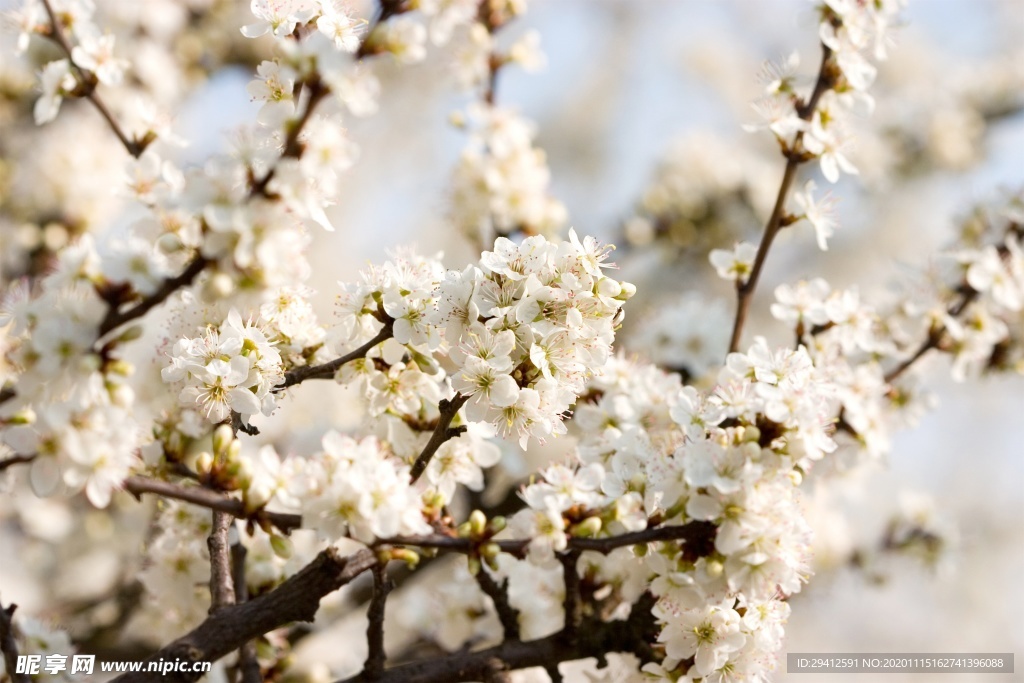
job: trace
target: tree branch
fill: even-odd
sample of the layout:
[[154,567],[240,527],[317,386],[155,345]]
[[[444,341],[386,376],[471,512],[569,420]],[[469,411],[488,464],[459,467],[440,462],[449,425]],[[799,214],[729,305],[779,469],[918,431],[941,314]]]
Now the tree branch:
[[143,316],[150,310],[163,302],[179,288],[189,286],[209,263],[205,257],[197,254],[182,273],[175,277],[166,279],[154,293],[146,297],[130,308],[122,312],[118,312],[116,304],[111,304],[99,328],[100,338],[120,326],[130,321]]
[[258,510],[252,513],[247,512],[242,501],[199,486],[185,486],[145,477],[133,476],[124,481],[123,488],[139,500],[144,493],[150,493],[190,503],[213,510],[223,512],[238,518],[270,523],[286,534],[301,526],[301,515]]
[[[194,630],[171,643],[149,657],[147,662],[170,661],[188,662],[215,661],[259,636],[293,622],[314,620],[321,598],[345,585],[377,563],[376,553],[366,548],[346,557],[339,556],[334,547],[320,553],[311,563],[273,590],[250,601],[225,607],[210,616]],[[144,671],[125,674],[114,679],[118,683],[190,683],[199,679],[204,673],[188,671],[175,671],[164,674]]]
[[372,349],[393,336],[393,321],[388,319],[382,329],[375,337],[356,349],[334,360],[318,365],[300,367],[287,372],[284,381],[272,390],[278,392],[309,379],[331,379],[342,366],[351,361],[364,357]]
[[210,579],[211,605],[209,612],[212,614],[225,607],[235,604],[235,592],[232,573],[231,551],[228,538],[230,529],[235,517],[230,513],[218,510],[214,510],[212,514],[212,529],[207,540],[210,557],[211,574]]
[[[248,594],[245,569],[246,547],[239,542],[231,545],[232,575],[236,605],[248,601]],[[248,640],[239,649],[238,667],[240,675],[240,683],[263,683],[262,673],[257,658],[255,640]]]
[[31,454],[27,455],[16,455],[0,460],[0,472],[6,471],[5,470],[10,467],[19,464],[32,462],[37,457],[36,454]]
[[[786,151],[787,161],[773,210],[768,220],[748,279],[744,283],[737,282],[737,308],[729,348],[729,352],[736,352],[739,347],[752,296],[755,291],[769,251],[776,236],[783,226],[783,219],[785,215],[785,205],[799,165],[808,160],[799,152],[805,132],[801,131],[796,134],[792,148]],[[797,106],[796,112],[801,120],[810,121],[822,96],[834,86],[834,78],[831,74],[830,63],[832,52],[827,46],[822,45],[822,57],[818,75],[812,94],[806,103]]]
[[17,673],[18,649],[14,634],[13,615],[18,605],[12,604],[4,609],[0,604],[0,647],[3,653],[6,672],[12,683],[31,683],[28,674]]
[[577,565],[581,553],[580,549],[571,549],[570,551],[559,556],[559,560],[562,565],[565,593],[563,604],[564,612],[564,621],[563,632],[568,642],[575,642],[582,617],[582,609],[580,587],[580,580]]
[[[602,660],[608,652],[632,652],[644,663],[654,659],[650,644],[657,639],[658,629],[651,610],[654,600],[646,594],[633,607],[627,620],[606,622],[599,619],[588,619],[582,624],[576,644],[567,642],[565,631],[540,639],[526,642],[517,639],[507,640],[498,646],[475,652],[457,652],[445,656],[399,666],[389,669],[377,680],[381,683],[453,683],[494,679],[495,674],[502,670],[513,670],[539,666],[547,668],[556,667],[558,663],[592,657]],[[338,683],[359,683],[366,680],[361,674]]]
[[486,569],[482,568],[475,577],[482,590],[492,601],[504,632],[505,640],[518,640],[520,636],[519,616],[518,612],[509,602],[507,592],[508,581],[504,581],[499,585]]
[[463,396],[457,392],[452,400],[442,399],[439,404],[440,415],[437,425],[428,442],[413,464],[410,474],[412,482],[416,482],[426,469],[437,450],[448,440],[459,436],[466,430],[465,426],[451,428],[451,423],[463,405],[467,402],[469,397]]
[[374,585],[373,596],[368,607],[368,626],[367,630],[368,656],[364,665],[364,675],[369,681],[377,680],[383,672],[386,660],[386,654],[384,646],[384,630],[386,599],[393,586],[387,575],[385,564],[379,563],[372,568]]
[[148,137],[143,140],[129,139],[96,91],[97,80],[95,74],[83,68],[75,62],[72,56],[72,47],[61,29],[60,23],[52,7],[50,0],[41,0],[51,24],[51,30],[49,36],[61,49],[65,53],[69,63],[78,74],[78,81],[85,97],[91,102],[97,111],[101,114],[121,143],[131,156],[138,159],[155,137]]

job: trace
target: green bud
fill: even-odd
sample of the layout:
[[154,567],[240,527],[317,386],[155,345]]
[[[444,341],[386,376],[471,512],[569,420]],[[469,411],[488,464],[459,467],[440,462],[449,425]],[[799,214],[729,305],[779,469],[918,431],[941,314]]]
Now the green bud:
[[196,457],[194,466],[198,474],[202,475],[209,474],[212,469],[214,460],[211,453],[203,451]]
[[285,560],[290,559],[293,553],[293,545],[291,540],[286,537],[274,534],[270,536],[270,541],[271,547],[276,556]]
[[471,575],[476,576],[480,572],[481,568],[481,559],[477,556],[473,555],[467,557],[468,564],[468,568]]
[[495,543],[486,543],[481,546],[479,550],[479,554],[486,559],[495,559],[501,552],[501,548]]
[[490,519],[487,525],[487,531],[489,536],[492,536],[500,532],[505,529],[507,525],[507,519],[503,516],[497,516]]
[[133,325],[129,327],[116,338],[118,342],[123,343],[132,341],[141,337],[143,333],[143,327],[140,325]]
[[469,517],[468,523],[469,523],[472,536],[477,537],[482,536],[485,532],[487,521],[485,514],[479,510],[473,510]]
[[392,550],[391,551],[391,559],[405,562],[408,568],[412,569],[416,567],[420,561],[420,557],[418,553],[408,548],[397,548]]
[[579,537],[592,537],[597,535],[601,530],[603,526],[601,519],[592,515],[572,528],[572,535]]
[[217,457],[226,458],[228,449],[234,440],[234,435],[231,426],[226,424],[221,424],[214,430],[213,437],[213,452]]

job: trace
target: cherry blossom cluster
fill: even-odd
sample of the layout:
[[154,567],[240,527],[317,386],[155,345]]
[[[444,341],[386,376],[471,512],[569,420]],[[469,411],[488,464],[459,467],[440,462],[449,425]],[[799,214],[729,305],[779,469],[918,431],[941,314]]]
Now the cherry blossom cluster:
[[[133,365],[113,355],[110,344],[99,344],[99,328],[107,310],[94,285],[107,259],[102,258],[89,238],[83,238],[72,248],[64,250],[56,270],[43,282],[40,293],[34,297],[27,286],[13,287],[5,298],[1,323],[5,326],[4,367],[18,386],[17,397],[0,407],[0,424],[10,428],[3,430],[3,439],[17,454],[39,456],[33,464],[33,484],[39,493],[51,493],[63,485],[74,491],[85,490],[92,503],[103,508],[135,460],[135,448],[140,429],[133,412],[135,394],[129,380],[134,370]],[[132,339],[140,331],[136,328],[124,331],[120,339]]]
[[499,107],[472,107],[465,122],[472,132],[470,143],[463,152],[454,173],[453,188],[454,213],[462,230],[468,235],[483,242],[498,236],[516,233],[552,236],[566,223],[567,215],[564,206],[549,195],[550,175],[544,151],[533,144],[534,126],[512,110]]
[[494,251],[484,252],[479,265],[445,273],[438,261],[414,257],[398,259],[363,273],[363,282],[343,285],[337,347],[342,353],[376,336],[389,323],[394,338],[381,344],[380,362],[368,358],[341,367],[339,380],[364,379],[370,393],[370,411],[377,415],[389,410],[415,417],[437,405],[446,390],[438,383],[440,368],[430,353],[442,351],[458,367],[451,377],[451,387],[467,401],[466,418],[473,422],[489,422],[504,436],[514,436],[524,446],[531,437],[541,440],[564,432],[562,417],[583,389],[586,379],[607,360],[623,303],[632,295],[634,288],[603,275],[609,250],[590,237],[580,241],[572,231],[568,242],[555,243],[536,235],[517,245],[506,238],[497,238]]
[[164,381],[170,383],[183,383],[178,400],[185,406],[197,409],[213,422],[220,422],[228,418],[232,412],[238,413],[246,423],[252,415],[260,413],[267,415],[273,412],[276,404],[271,390],[283,380],[281,355],[261,328],[251,320],[243,321],[237,310],[233,309],[219,327],[207,327],[200,336],[178,340],[170,352],[169,364],[160,372]]

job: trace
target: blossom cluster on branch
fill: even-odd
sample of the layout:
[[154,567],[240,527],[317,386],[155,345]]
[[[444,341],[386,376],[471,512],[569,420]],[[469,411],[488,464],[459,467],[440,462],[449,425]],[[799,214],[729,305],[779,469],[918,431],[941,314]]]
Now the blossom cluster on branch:
[[[527,11],[526,0],[381,0],[367,19],[339,0],[252,0],[245,21],[215,18],[217,2],[194,8],[196,26],[224,22],[252,45],[223,55],[249,67],[255,123],[235,131],[228,151],[191,166],[179,162],[167,116],[147,116],[139,128],[125,126],[120,89],[133,82],[134,63],[91,0],[26,0],[16,14],[17,50],[39,59],[39,91],[30,108],[33,122],[58,127],[77,99],[97,111],[128,157],[117,187],[131,218],[110,231],[63,214],[50,244],[5,287],[0,320],[0,469],[44,499],[89,511],[63,526],[99,536],[132,513],[136,534],[116,550],[120,586],[78,612],[103,614],[73,639],[0,606],[4,676],[22,683],[9,664],[16,655],[133,645],[137,659],[209,661],[242,681],[315,679],[294,663],[303,637],[365,607],[367,656],[353,680],[404,681],[507,680],[512,671],[538,667],[560,681],[560,664],[594,658],[613,680],[721,683],[768,680],[776,668],[794,598],[811,578],[814,539],[805,508],[805,489],[888,453],[894,432],[913,425],[930,401],[913,376],[924,356],[946,354],[955,380],[1024,368],[1024,198],[1019,194],[967,216],[959,237],[930,267],[887,298],[814,278],[781,283],[767,309],[785,335],[750,330],[749,312],[776,235],[805,221],[824,251],[838,226],[831,197],[796,176],[812,160],[829,183],[858,172],[846,154],[849,114],[873,109],[872,86],[902,1],[825,0],[817,6],[821,61],[812,83],[800,80],[796,54],[763,70],[764,93],[754,104],[781,153],[782,181],[769,188],[755,176],[770,162],[752,155],[735,165],[666,163],[626,228],[628,260],[649,245],[695,250],[687,269],[717,272],[736,293],[735,311],[696,290],[675,299],[620,337],[638,291],[609,260],[614,247],[566,227],[569,211],[550,194],[551,173],[531,122],[497,99],[498,73],[512,63],[531,71],[545,62],[535,32],[505,42],[506,27]],[[334,315],[318,314],[307,253],[320,234],[342,228],[330,209],[365,154],[343,124],[386,107],[374,63],[387,54],[402,69],[452,42],[450,76],[476,100],[451,118],[470,135],[451,177],[451,225],[474,245],[468,264],[404,248],[338,282]],[[282,417],[317,379],[352,400],[361,413],[348,431],[319,415],[281,427]],[[881,547],[935,556],[942,544],[922,521],[893,522]],[[420,640],[389,663],[384,633],[396,619]],[[764,218],[760,243],[744,242],[730,224]],[[727,143],[690,139],[675,154],[698,157]],[[29,534],[53,541],[60,534],[30,526]],[[134,673],[118,680],[152,680],[156,675]],[[182,669],[171,680],[197,680]]]

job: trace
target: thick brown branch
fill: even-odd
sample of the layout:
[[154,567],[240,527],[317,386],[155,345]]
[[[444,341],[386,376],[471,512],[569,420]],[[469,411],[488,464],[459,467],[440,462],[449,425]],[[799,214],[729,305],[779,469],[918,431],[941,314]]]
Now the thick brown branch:
[[[195,629],[153,654],[147,661],[213,662],[261,635],[290,623],[313,620],[318,610],[321,598],[345,585],[377,563],[376,554],[370,550],[362,550],[346,557],[338,555],[336,549],[332,548],[322,552],[307,566],[273,590],[250,601],[226,607],[211,615]],[[177,671],[164,674],[157,672],[129,673],[113,679],[119,683],[190,683],[202,677],[202,672]]]
[[29,675],[22,673],[16,673],[17,669],[18,651],[14,633],[13,618],[17,605],[12,604],[4,609],[0,604],[0,647],[3,653],[6,672],[12,683],[30,683]]
[[426,469],[437,450],[450,439],[461,435],[465,430],[466,426],[451,428],[451,423],[463,405],[467,402],[469,397],[456,393],[452,400],[442,399],[439,405],[440,413],[438,423],[426,445],[415,461],[410,472],[412,482],[416,482]]
[[368,607],[368,625],[367,632],[368,654],[364,667],[364,674],[367,680],[377,680],[383,672],[386,660],[386,654],[384,646],[384,630],[386,599],[393,586],[387,576],[385,564],[377,564],[372,568],[374,583],[373,596]]
[[[255,642],[249,639],[239,649],[238,667],[240,676],[240,683],[262,683],[263,679],[257,656]],[[245,566],[245,560],[247,552],[245,546],[240,543],[236,543],[231,546],[232,575],[236,604],[241,604],[248,600]]]
[[[582,538],[572,537],[568,539],[567,546],[569,550],[589,551],[607,554],[618,548],[645,543],[668,541],[681,541],[689,548],[699,549],[694,551],[697,557],[709,554],[718,529],[712,522],[692,521],[683,525],[663,526],[602,538]],[[444,551],[467,553],[473,550],[478,542],[473,539],[437,534],[429,536],[400,536],[381,540],[378,544],[432,548]],[[522,557],[531,539],[507,539],[487,542],[496,544],[502,552]]]
[[143,140],[129,139],[117,121],[96,92],[96,76],[76,63],[72,56],[72,47],[61,29],[59,21],[49,0],[41,0],[51,24],[51,30],[49,36],[61,49],[65,53],[69,63],[78,75],[78,80],[84,96],[89,100],[106,121],[111,129],[131,156],[138,158],[145,150],[152,140],[149,136]]
[[388,320],[376,336],[361,346],[345,355],[323,364],[297,368],[286,373],[284,381],[272,390],[278,392],[309,379],[331,379],[344,364],[363,357],[372,349],[393,336],[392,320]]
[[295,529],[301,527],[301,515],[260,510],[249,514],[241,501],[200,486],[184,486],[169,482],[137,476],[125,480],[123,488],[137,498],[141,498],[142,493],[150,493],[187,502],[213,510],[224,512],[238,518],[270,523],[286,534]]
[[[388,670],[378,680],[382,683],[456,683],[468,681],[493,680],[496,673],[502,670],[514,670],[532,667],[556,668],[558,663],[593,657],[601,661],[608,652],[631,652],[643,662],[651,661],[653,657],[650,644],[657,639],[657,626],[651,611],[653,600],[645,595],[633,608],[627,620],[606,622],[598,619],[588,619],[581,626],[575,643],[569,643],[564,631],[541,639],[525,642],[516,639],[508,640],[498,646],[475,652],[458,652],[445,656],[398,666]],[[342,683],[357,683],[367,680],[360,674]]]
[[212,528],[207,541],[210,557],[211,572],[210,579],[211,605],[209,610],[211,614],[227,606],[235,604],[235,591],[233,583],[232,569],[231,550],[228,538],[230,529],[235,517],[229,512],[214,510],[212,514]]
[[[799,165],[810,159],[801,154],[804,131],[796,133],[792,147],[787,152],[787,161],[773,210],[766,224],[762,237],[749,277],[742,283],[737,282],[737,308],[729,348],[730,353],[739,350],[743,330],[749,310],[751,299],[755,291],[769,251],[776,236],[783,226],[783,219],[785,215],[785,205]],[[822,45],[822,57],[818,75],[814,88],[807,102],[797,106],[796,113],[803,121],[810,121],[822,96],[835,84],[830,65],[832,52],[827,46]]]
[[563,570],[565,593],[563,602],[564,614],[564,622],[563,631],[568,641],[575,642],[582,617],[582,610],[580,586],[580,579],[577,566],[581,551],[577,549],[573,549],[559,557]]
[[518,640],[520,636],[519,617],[518,611],[510,604],[507,593],[507,579],[499,585],[486,569],[481,568],[476,577],[477,582],[483,591],[492,601],[504,632],[505,640]]
[[198,254],[189,264],[183,272],[175,277],[166,279],[154,293],[147,296],[130,308],[122,312],[118,311],[116,306],[111,306],[100,326],[99,335],[102,336],[130,321],[143,316],[150,310],[163,302],[172,294],[179,289],[190,285],[210,261]]

